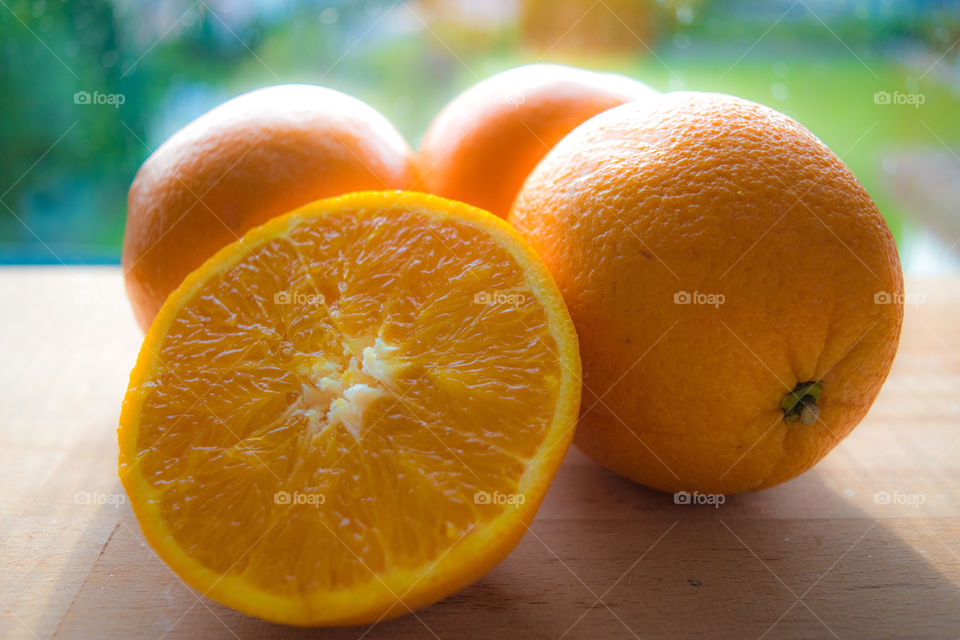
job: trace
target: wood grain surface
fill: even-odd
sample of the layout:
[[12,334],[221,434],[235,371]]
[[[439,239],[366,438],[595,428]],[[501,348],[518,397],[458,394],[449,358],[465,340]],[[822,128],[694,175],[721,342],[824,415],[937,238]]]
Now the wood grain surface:
[[256,638],[662,638],[960,638],[960,279],[909,280],[904,337],[892,374],[872,410],[858,429],[814,470],[789,483],[760,493],[729,497],[721,507],[676,505],[672,497],[642,488],[605,471],[572,449],[533,526],[514,553],[482,580],[424,611],[372,626],[331,629],[288,629],[243,616],[186,587],[155,555],[143,538],[116,477],[116,424],[125,387],[141,338],[125,300],[119,268],[0,268],[0,444],[0,638]]

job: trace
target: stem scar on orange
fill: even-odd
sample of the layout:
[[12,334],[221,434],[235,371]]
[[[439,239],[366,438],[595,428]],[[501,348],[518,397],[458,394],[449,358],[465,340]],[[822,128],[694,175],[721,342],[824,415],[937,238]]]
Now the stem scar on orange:
[[280,623],[319,625],[370,623],[425,606],[476,580],[506,556],[525,533],[572,438],[580,397],[578,346],[572,323],[547,269],[518,234],[501,219],[461,203],[409,192],[366,192],[317,202],[257,227],[210,258],[172,293],[151,325],[131,377],[119,424],[119,473],[141,527],[154,549],[185,581],[209,597],[249,614]]
[[584,370],[584,404],[575,442],[605,467],[660,490],[729,493],[766,488],[790,479],[815,465],[860,422],[876,397],[892,363],[901,331],[903,279],[894,239],[877,207],[850,171],[819,139],[787,116],[749,101],[717,94],[678,92],[617,107],[586,121],[554,147],[525,182],[509,218],[545,260],[563,294],[578,331]]

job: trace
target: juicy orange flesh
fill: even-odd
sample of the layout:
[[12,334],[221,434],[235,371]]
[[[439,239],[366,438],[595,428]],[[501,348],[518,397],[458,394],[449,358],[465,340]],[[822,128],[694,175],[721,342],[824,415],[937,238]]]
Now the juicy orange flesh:
[[486,234],[467,224],[395,210],[337,212],[302,220],[285,235],[256,245],[234,265],[207,280],[176,314],[162,343],[140,415],[135,458],[174,540],[188,555],[219,574],[234,574],[266,591],[286,595],[350,587],[392,569],[418,569],[512,504],[476,504],[474,492],[511,494],[548,429],[559,390],[560,366],[546,316],[515,259]]

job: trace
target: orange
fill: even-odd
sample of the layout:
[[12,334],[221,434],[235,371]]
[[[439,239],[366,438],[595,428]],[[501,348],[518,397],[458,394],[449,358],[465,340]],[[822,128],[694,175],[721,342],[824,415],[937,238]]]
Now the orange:
[[143,163],[130,189],[122,261],[128,294],[138,323],[145,331],[166,297],[194,269],[223,246],[238,239],[247,229],[317,199],[359,190],[405,188],[414,182],[414,155],[402,137],[382,115],[360,101],[333,90],[311,85],[281,85],[254,91],[232,99],[187,125],[162,145]]
[[579,361],[575,334],[561,297],[542,262],[505,221],[463,204],[413,192],[365,192],[317,202],[257,227],[210,258],[170,295],[150,328],[130,380],[119,424],[120,476],[147,541],[184,580],[204,594],[246,613],[281,623],[319,625],[370,623],[424,606],[479,578],[510,552],[527,529],[570,442],[579,404]]
[[896,350],[902,323],[902,273],[893,237],[871,198],[841,161],[814,135],[780,112],[738,98],[710,93],[675,93],[618,107],[590,119],[559,143],[528,178],[509,219],[543,257],[562,292],[578,332],[583,362],[584,402],[575,443],[599,463],[638,482],[665,491],[729,493],[772,487],[812,467],[843,439],[866,414],[887,375]]
[[525,178],[552,146],[578,125],[598,113],[631,100],[655,96],[656,92],[644,84],[623,75],[596,72],[556,64],[532,64],[502,72],[471,87],[452,100],[434,119],[423,138],[418,154],[422,190],[470,203],[505,218]]

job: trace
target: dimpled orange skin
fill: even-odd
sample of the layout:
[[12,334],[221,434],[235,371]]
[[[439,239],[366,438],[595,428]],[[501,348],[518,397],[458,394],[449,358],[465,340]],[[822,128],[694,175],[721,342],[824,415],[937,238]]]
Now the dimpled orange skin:
[[531,64],[503,72],[474,85],[453,99],[436,117],[428,128],[418,151],[422,190],[469,203],[505,218],[525,178],[552,146],[578,125],[596,114],[629,101],[656,96],[657,92],[643,83],[619,74],[595,72],[563,65],[549,64]]
[[408,188],[416,176],[412,150],[395,128],[379,113],[359,100],[330,89],[311,85],[278,85],[240,95],[191,122],[158,148],[140,168],[128,194],[128,213],[122,259],[128,295],[139,324],[145,332],[168,294],[208,257],[255,226],[314,200],[362,190]]
[[[585,391],[575,443],[587,454],[610,469],[657,490],[730,493],[767,488],[789,480],[815,465],[861,421],[878,393],[894,358],[902,323],[902,274],[894,240],[875,204],[843,163],[811,133],[784,115],[755,103],[720,94],[672,93],[653,101],[618,107],[587,121],[556,146],[526,181],[509,219],[532,243],[554,275],[579,333]],[[818,420],[809,425],[786,419],[780,403],[798,383],[822,381]]]

